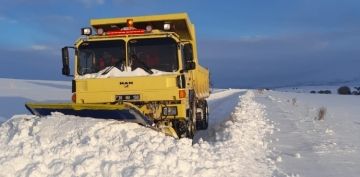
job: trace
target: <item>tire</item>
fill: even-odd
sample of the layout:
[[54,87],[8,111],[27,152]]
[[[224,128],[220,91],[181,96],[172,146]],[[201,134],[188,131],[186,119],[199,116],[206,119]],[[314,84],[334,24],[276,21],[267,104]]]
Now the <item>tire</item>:
[[196,120],[196,115],[197,101],[194,94],[194,91],[189,91],[189,105],[188,113],[187,113],[189,117],[188,116],[186,120],[173,120],[172,123],[173,127],[180,138],[184,138],[185,137],[191,139],[193,139],[197,129],[197,126],[195,126],[199,123]]
[[190,99],[189,103],[190,107],[189,112],[189,119],[187,121],[187,125],[188,129],[187,136],[188,138],[193,139],[194,136],[196,131],[197,126],[196,125],[196,100],[194,96],[193,91],[191,95],[190,93]]
[[194,139],[193,138],[195,134],[195,127],[192,121],[188,121],[187,124],[188,129],[187,136],[186,137],[190,139]]
[[202,124],[202,129],[205,130],[208,128],[209,118],[209,111],[207,102],[205,99],[204,106],[204,110],[203,115],[204,113],[203,117],[204,117]]
[[175,120],[172,121],[173,128],[174,128],[179,138],[183,138],[188,137],[188,128],[187,121],[175,119]]
[[199,106],[202,110],[201,115],[196,115],[198,116],[202,116],[200,117],[202,118],[198,119],[197,124],[197,130],[206,130],[208,127],[208,120],[209,114],[208,107],[206,99],[204,102],[203,100]]

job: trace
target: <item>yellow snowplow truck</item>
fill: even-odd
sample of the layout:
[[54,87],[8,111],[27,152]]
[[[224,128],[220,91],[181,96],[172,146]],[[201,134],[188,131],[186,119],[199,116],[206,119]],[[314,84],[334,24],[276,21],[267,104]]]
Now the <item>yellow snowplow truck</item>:
[[[173,14],[143,16],[119,18],[91,19],[91,27],[81,29],[81,36],[74,45],[62,48],[63,75],[74,77],[72,84],[72,103],[27,103],[26,107],[31,113],[41,116],[49,115],[53,112],[60,112],[66,115],[72,115],[108,119],[114,119],[135,122],[174,137],[179,138],[185,137],[193,138],[195,131],[201,129],[208,129],[208,107],[206,99],[210,95],[209,82],[209,71],[198,63],[195,29],[186,13]],[[74,73],[70,75],[70,58],[74,58]],[[74,50],[74,55],[69,55],[69,49]]]

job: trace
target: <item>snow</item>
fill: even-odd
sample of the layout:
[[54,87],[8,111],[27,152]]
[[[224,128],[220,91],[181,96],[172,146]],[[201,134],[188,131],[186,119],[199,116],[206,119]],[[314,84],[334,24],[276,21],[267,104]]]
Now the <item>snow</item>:
[[[266,176],[270,176],[275,168],[274,163],[268,156],[271,151],[267,148],[268,144],[265,140],[265,136],[271,131],[271,127],[265,119],[263,110],[261,105],[253,101],[254,93],[237,90],[230,90],[222,92],[218,92],[213,98],[209,98],[210,107],[216,106],[225,113],[230,120],[223,119],[211,138],[199,138],[198,142],[194,143],[189,139],[177,140],[136,124],[110,120],[104,120],[67,116],[57,113],[43,118],[26,115],[16,115],[0,126],[0,164],[2,168],[0,176],[14,175],[19,176],[220,176]],[[227,101],[230,97],[238,100],[242,93],[241,100],[234,112],[230,114]],[[217,118],[211,116],[211,120]]]
[[[46,117],[39,117],[27,114],[20,102],[30,100],[59,100],[70,97],[70,82],[13,80],[9,79],[0,79],[0,104],[8,106],[0,111],[1,115],[14,115],[13,117],[3,116],[4,123],[0,124],[0,176],[128,176],[285,176],[317,176],[358,176],[360,160],[360,101],[358,96],[329,95],[302,93],[294,93],[291,88],[285,92],[260,90],[215,89],[208,99],[210,111],[210,122],[208,130],[197,132],[193,141],[186,139],[177,140],[136,124],[112,120],[104,120],[63,115],[58,112]],[[325,110],[323,118],[319,120],[319,112]]]
[[[273,128],[281,131],[275,131],[271,137],[272,141],[271,145],[273,149],[273,157],[280,156],[282,162],[277,164],[277,169],[274,174],[277,176],[290,176],[294,175],[310,177],[325,176],[358,176],[360,170],[358,167],[360,163],[360,111],[359,109],[360,101],[358,96],[345,95],[326,95],[302,93],[281,92],[269,91],[259,95],[255,100],[267,106],[265,110],[275,127]],[[320,108],[326,108],[326,113],[323,120],[317,119]]]
[[80,79],[99,78],[106,78],[119,77],[138,76],[157,76],[161,75],[174,74],[171,72],[165,72],[154,69],[152,69],[150,70],[154,73],[152,74],[151,74],[145,71],[144,69],[140,68],[136,68],[136,69],[132,71],[130,67],[126,67],[124,71],[119,70],[117,67],[108,67],[104,69],[98,72],[99,73],[86,74],[82,76],[76,76],[76,79]]

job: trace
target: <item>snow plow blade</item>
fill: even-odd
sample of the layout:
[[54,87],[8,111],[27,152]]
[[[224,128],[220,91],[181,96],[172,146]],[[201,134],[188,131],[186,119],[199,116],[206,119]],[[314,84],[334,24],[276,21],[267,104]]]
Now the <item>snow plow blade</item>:
[[85,104],[63,103],[26,103],[25,106],[32,114],[39,116],[46,116],[51,115],[52,112],[59,112],[65,115],[71,115],[83,117],[89,117],[103,119],[111,119],[124,121],[129,122],[137,123],[157,131],[162,132],[169,136],[171,136],[175,138],[179,138],[176,132],[173,128],[168,126],[162,127],[157,127],[153,120],[144,115],[136,106],[130,103],[125,103],[117,105],[99,104]]
[[144,126],[149,127],[154,126],[154,122],[150,119],[141,113],[137,108],[137,107],[129,103],[126,103],[118,105],[94,104],[84,104],[62,103],[55,103],[51,104],[47,103],[26,103],[25,106],[32,114],[39,116],[44,116],[51,115],[52,112],[59,112],[66,115],[71,115],[83,117],[88,117],[104,119],[112,119],[125,121],[130,122],[138,123]]

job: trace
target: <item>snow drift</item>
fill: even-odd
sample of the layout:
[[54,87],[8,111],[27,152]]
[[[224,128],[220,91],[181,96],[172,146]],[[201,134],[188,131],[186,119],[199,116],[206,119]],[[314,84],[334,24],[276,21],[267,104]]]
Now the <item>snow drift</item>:
[[[264,106],[254,101],[254,92],[250,91],[241,96],[241,101],[227,120],[220,125],[209,131],[213,131],[213,141],[200,138],[194,145],[190,139],[177,140],[133,123],[128,123],[112,120],[101,120],[89,118],[82,118],[71,116],[67,116],[57,113],[47,117],[40,117],[25,115],[17,115],[1,125],[0,130],[0,176],[270,176],[275,168],[274,162],[268,157],[271,152],[265,138],[273,129],[265,117]],[[227,91],[224,95],[234,97],[240,94],[230,90],[231,94]],[[214,100],[209,100],[209,104],[222,104],[222,102],[218,103]],[[210,116],[210,121],[218,118]],[[212,112],[222,111],[220,105],[218,110]],[[215,93],[219,96],[223,93]]]

